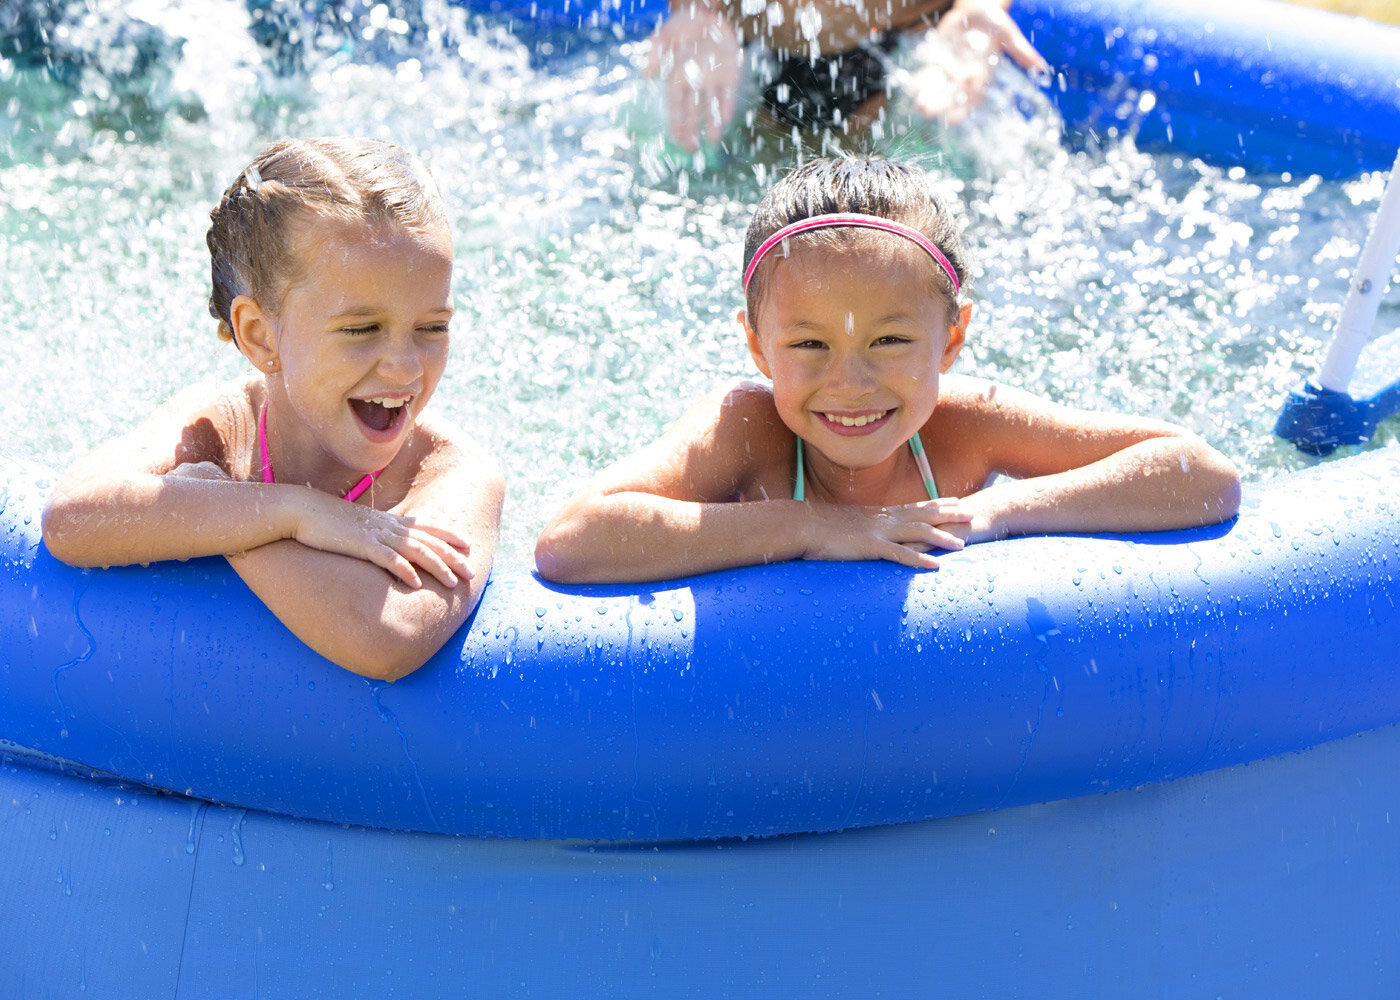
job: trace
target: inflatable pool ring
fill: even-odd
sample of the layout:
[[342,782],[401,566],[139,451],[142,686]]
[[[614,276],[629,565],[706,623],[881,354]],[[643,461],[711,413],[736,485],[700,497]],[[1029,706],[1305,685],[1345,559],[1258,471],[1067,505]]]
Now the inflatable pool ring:
[[1177,150],[1217,164],[1242,166],[1254,171],[1337,178],[1389,167],[1400,144],[1400,104],[1396,84],[1396,53],[1400,51],[1400,27],[1341,17],[1307,7],[1268,0],[1194,1],[1149,5],[1131,0],[1015,0],[1011,13],[1055,71],[1046,90],[1078,142],[1094,142],[1130,134],[1145,148]]
[[1400,721],[1400,689],[1392,684],[1400,622],[1400,508],[1389,485],[1400,479],[1400,454],[1392,450],[1257,485],[1237,523],[1188,532],[1108,538],[1032,537],[967,548],[927,574],[888,564],[787,563],[644,586],[553,588],[522,569],[497,569],[472,623],[422,670],[390,686],[333,667],[294,638],[219,558],[103,571],[77,571],[49,557],[38,538],[42,491],[14,474],[3,490],[3,604],[26,623],[4,651],[0,731],[10,743],[112,775],[245,809],[388,829],[491,836],[632,840],[766,836],[908,822],[1132,787],[1252,760]]
[[[1274,0],[1200,0],[1147,4],[1134,0],[1015,0],[1009,11],[1054,70],[1043,88],[1063,118],[1068,138],[1086,145],[1130,135],[1144,148],[1176,150],[1220,165],[1239,165],[1255,171],[1338,178],[1389,167],[1400,144],[1400,101],[1395,88],[1395,53],[1400,50],[1400,27],[1364,22]],[[453,0],[518,25],[545,29],[600,27],[634,36],[648,34],[667,13],[666,0]]]
[[[1257,996],[1346,982],[1351,996],[1384,996],[1392,987],[1390,939],[1360,931],[1400,921],[1388,862],[1400,849],[1389,811],[1400,792],[1400,501],[1400,450],[1388,449],[1250,487],[1238,521],[1211,529],[1133,538],[1028,538],[970,547],[927,574],[883,564],[793,564],[720,573],[648,587],[552,588],[515,568],[494,575],[475,619],[425,668],[392,686],[365,682],[310,653],[282,628],[220,560],[86,572],[59,565],[42,548],[37,527],[44,477],[16,462],[0,497],[0,599],[7,617],[0,668],[0,870],[6,877],[0,974],[27,996],[263,995],[253,985],[269,979],[293,993],[421,998],[453,980],[493,995],[685,997],[700,984],[792,984],[802,996],[917,995],[932,975],[967,996],[998,976],[1012,996],[1037,995],[1047,976],[1073,985],[1073,996],[1117,996],[1115,982],[1234,984]],[[894,824],[830,837],[773,838],[776,834]],[[917,950],[901,944],[915,926],[937,929]],[[396,829],[533,839],[483,840]],[[1193,951],[1205,931],[1219,948]]]

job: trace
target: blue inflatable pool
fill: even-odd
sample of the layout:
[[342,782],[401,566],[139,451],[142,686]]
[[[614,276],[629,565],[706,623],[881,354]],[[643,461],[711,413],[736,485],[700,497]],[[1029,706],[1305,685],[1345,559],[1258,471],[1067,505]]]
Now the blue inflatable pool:
[[38,541],[41,492],[14,478],[4,489],[4,602],[23,622],[0,673],[0,734],[17,746],[159,788],[246,809],[393,830],[516,838],[673,841],[824,832],[966,814],[1128,788],[1276,755],[1400,720],[1396,641],[1400,634],[1400,505],[1393,497],[1400,454],[1388,451],[1257,486],[1238,523],[1186,533],[1106,538],[1033,537],[974,547],[947,559],[937,573],[914,573],[890,564],[792,563],[637,587],[551,588],[519,568],[495,572],[474,621],[424,669],[391,686],[345,673],[302,646],[247,590],[222,559],[85,573],[55,562]]
[[1079,143],[1130,134],[1145,148],[1172,148],[1218,164],[1239,165],[1258,171],[1343,177],[1390,166],[1400,145],[1400,90],[1397,86],[1400,28],[1363,22],[1273,0],[1184,0],[1174,3],[1142,3],[1135,0],[1016,0],[1011,13],[1056,72],[1046,91],[1065,119],[1068,134]]
[[[17,997],[574,996],[1393,997],[1400,987],[1399,819],[1400,773],[1400,452],[1391,447],[1250,486],[1238,520],[1212,529],[1150,536],[1030,538],[972,547],[925,574],[883,564],[786,564],[640,587],[550,588],[519,567],[498,570],[475,617],[425,669],[394,685],[372,684],[329,665],[296,642],[219,560],[84,572],[55,563],[38,539],[47,471],[11,461],[0,507],[0,995]],[[1016,10],[1051,61],[1104,46],[1162,72],[1212,51],[1212,68],[1236,63],[1243,40],[1218,17],[1181,21],[1182,6],[1033,2]],[[1305,71],[1311,45],[1336,19],[1248,2],[1271,15],[1209,120],[1244,122],[1214,154],[1228,159],[1254,142],[1360,170],[1383,104],[1356,126],[1339,110],[1331,139],[1248,104],[1245,75]],[[1106,76],[1085,92],[1131,98],[1145,140],[1148,112],[1171,111],[1162,139],[1189,145],[1224,133],[1181,123],[1208,103]],[[1359,62],[1336,69],[1345,90],[1380,58],[1352,38]],[[1314,64],[1313,96],[1326,92],[1330,64]],[[1400,49],[1389,48],[1392,105]]]
[[26,996],[262,996],[295,993],[419,997],[462,982],[481,995],[766,995],[765,983],[801,996],[920,995],[932,976],[955,994],[1118,996],[1123,984],[1148,984],[1160,995],[1290,995],[1343,980],[1352,996],[1385,996],[1394,986],[1399,905],[1389,891],[1400,835],[1389,815],[1400,789],[1400,501],[1400,453],[1391,448],[1251,487],[1238,521],[1215,529],[1140,538],[1029,538],[971,548],[924,575],[881,564],[792,564],[632,588],[550,589],[519,568],[497,573],[474,621],[425,669],[392,687],[366,683],[303,650],[219,561],[84,573],[55,563],[37,537],[43,477],[15,474],[0,494],[0,601],[7,613],[0,673],[0,868],[1,973]]
[[[1219,164],[1244,166],[1257,171],[1342,177],[1389,167],[1400,144],[1400,97],[1396,83],[1400,28],[1367,23],[1273,0],[1181,0],[1175,3],[1144,3],[1139,0],[1015,0],[1010,13],[1055,70],[1044,88],[1064,120],[1067,136],[1076,143],[1096,143],[1131,134],[1143,148],[1171,148]],[[603,27],[639,36],[652,30],[667,12],[667,0],[453,0],[460,5],[501,17],[510,23],[549,28]]]

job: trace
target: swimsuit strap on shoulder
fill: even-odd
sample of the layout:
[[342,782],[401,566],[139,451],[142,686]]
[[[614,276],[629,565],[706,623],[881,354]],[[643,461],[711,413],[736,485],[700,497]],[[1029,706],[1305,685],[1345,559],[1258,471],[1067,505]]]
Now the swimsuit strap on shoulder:
[[[929,500],[938,499],[938,493],[932,472],[920,436],[916,433],[908,442],[916,464],[919,469]],[[793,500],[805,501],[805,451],[803,438],[796,437],[796,473]]]
[[801,437],[796,437],[796,473],[793,499],[799,501],[805,501],[805,477],[804,442]]
[[261,467],[261,478],[263,483],[272,485],[275,481],[272,469],[267,441],[266,422],[268,405],[265,400],[259,412],[258,425],[258,438]]
[[[262,483],[269,484],[275,483],[267,441],[266,422],[268,405],[265,400],[259,412],[258,425],[258,440]],[[384,470],[380,469],[363,477],[357,484],[344,494],[344,499],[348,502],[353,502],[369,488]]]
[[920,435],[917,433],[909,439],[909,445],[922,478],[929,500],[936,500],[939,496],[931,469]]

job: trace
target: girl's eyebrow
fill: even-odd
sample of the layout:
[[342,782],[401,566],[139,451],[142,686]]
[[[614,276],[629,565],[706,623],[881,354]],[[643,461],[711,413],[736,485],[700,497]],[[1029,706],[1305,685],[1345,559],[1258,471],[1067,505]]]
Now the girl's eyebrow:
[[[875,319],[872,325],[877,327],[896,323],[906,325],[918,325],[918,321],[913,312],[906,310],[896,310]],[[783,324],[783,329],[794,331],[822,331],[830,328],[831,324],[808,318],[798,318]]]
[[[347,319],[360,318],[377,315],[385,310],[371,305],[351,305],[338,310],[328,318],[333,321]],[[442,306],[425,310],[427,314],[436,316],[440,315],[450,317],[456,312],[454,308],[450,303]]]

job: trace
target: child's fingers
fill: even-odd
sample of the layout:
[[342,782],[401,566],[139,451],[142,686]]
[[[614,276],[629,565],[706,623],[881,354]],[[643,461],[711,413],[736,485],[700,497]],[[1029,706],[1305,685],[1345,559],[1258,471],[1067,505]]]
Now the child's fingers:
[[[890,540],[903,545],[917,544],[921,548],[934,548],[946,550],[958,550],[963,548],[966,543],[959,536],[936,525],[920,521],[901,521],[891,528],[888,536]],[[944,519],[942,523],[952,523]]]
[[442,546],[439,550],[439,554],[445,564],[455,576],[457,580],[470,580],[475,574],[464,550],[451,546]]
[[974,513],[963,505],[961,500],[933,500],[916,503],[905,509],[918,511],[918,520],[923,523],[931,524],[948,523],[967,523],[974,519]]
[[930,544],[941,549],[955,551],[965,548],[967,543],[963,537],[941,529],[934,529]]
[[450,527],[433,523],[413,522],[412,527],[419,531],[424,532],[444,542],[449,546],[464,553],[470,552],[470,543],[468,539]]
[[425,534],[422,539],[452,571],[459,578],[469,578],[473,575],[468,557],[471,545],[463,538],[454,532],[450,532],[450,538],[443,538],[433,534]]
[[701,133],[699,111],[699,100],[694,89],[686,79],[683,71],[668,78],[667,107],[671,136],[686,152],[693,152],[698,148]]
[[1009,54],[1015,62],[1028,72],[1041,73],[1048,71],[1049,65],[1024,35],[1017,24],[1009,16],[997,26],[996,38],[1003,50]]
[[409,534],[395,540],[394,547],[401,558],[427,573],[448,588],[456,587],[458,576],[449,564],[446,555],[452,550],[443,543],[433,541],[430,536]]
[[938,560],[928,553],[919,551],[902,544],[892,544],[883,552],[883,558],[890,561],[916,569],[938,569]]
[[402,538],[396,545],[401,554],[429,573],[446,587],[455,587],[460,580],[471,578],[473,574],[465,552],[465,540],[457,539],[463,543],[461,548],[428,532],[414,529]]
[[411,589],[419,589],[422,585],[421,578],[410,561],[390,547],[385,546],[376,549],[371,555],[370,561],[384,569]]
[[653,78],[659,75],[663,66],[663,62],[668,55],[667,47],[654,36],[649,43],[643,72],[646,77]]

